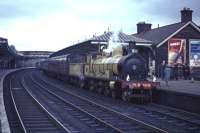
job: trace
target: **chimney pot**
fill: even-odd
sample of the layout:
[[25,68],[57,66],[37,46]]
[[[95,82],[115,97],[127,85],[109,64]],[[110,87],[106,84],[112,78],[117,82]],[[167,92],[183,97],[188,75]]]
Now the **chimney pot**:
[[137,25],[137,32],[138,34],[144,32],[151,30],[151,28],[152,24],[143,22],[139,22]]
[[185,22],[192,21],[192,16],[193,10],[190,10],[190,8],[184,7],[181,11],[181,22]]

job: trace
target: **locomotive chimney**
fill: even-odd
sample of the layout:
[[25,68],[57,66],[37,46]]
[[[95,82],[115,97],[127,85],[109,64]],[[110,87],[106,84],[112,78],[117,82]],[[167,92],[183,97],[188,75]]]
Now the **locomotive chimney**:
[[139,22],[137,25],[137,33],[140,34],[138,33],[145,32],[151,30],[151,28],[152,24],[143,22]]
[[189,10],[191,9],[189,8],[184,7],[181,11],[181,22],[185,22],[192,21],[192,16],[193,10]]
[[137,53],[137,51],[136,47],[135,42],[130,42],[128,48],[128,53]]

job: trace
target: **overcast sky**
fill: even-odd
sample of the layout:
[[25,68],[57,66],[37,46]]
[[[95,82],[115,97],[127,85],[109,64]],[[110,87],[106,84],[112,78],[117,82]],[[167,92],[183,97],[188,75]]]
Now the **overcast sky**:
[[161,26],[178,22],[180,22],[180,10],[187,6],[193,10],[193,21],[200,26],[200,0],[81,0],[11,0],[0,0],[0,37],[8,38],[9,44],[15,45],[17,50],[45,50],[56,51],[83,40],[91,38],[93,34],[99,35],[108,29],[116,31],[121,30],[125,33],[130,34],[136,32],[136,23],[143,21],[153,24],[153,27],[157,27],[158,23]]

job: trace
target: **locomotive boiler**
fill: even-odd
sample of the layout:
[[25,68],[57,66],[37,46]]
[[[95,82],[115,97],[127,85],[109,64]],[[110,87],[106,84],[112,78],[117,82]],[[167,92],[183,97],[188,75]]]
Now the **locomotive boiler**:
[[[97,56],[97,58],[89,60],[87,63],[90,64],[85,66],[86,68],[86,75],[89,76],[107,79],[119,79],[126,80],[128,76],[130,79],[128,80],[145,80],[147,75],[147,69],[146,64],[144,60],[140,55],[136,53],[132,53],[127,55],[123,55],[123,52],[122,47],[118,47],[118,48],[114,50],[112,56]],[[88,69],[91,71],[87,71]]]
[[73,55],[67,55],[60,57],[54,57],[42,62],[38,64],[38,67],[48,73],[53,73],[57,78],[65,80],[73,84],[78,84],[81,88],[85,88],[108,96],[112,96],[114,98],[121,98],[126,101],[133,98],[137,98],[150,101],[152,96],[152,89],[156,87],[158,83],[152,82],[147,80],[147,67],[145,61],[142,56],[137,53],[131,53],[124,55],[124,51],[122,46],[115,48],[111,55],[106,55],[103,53],[93,55],[77,56],[81,61],[73,62],[75,57]]

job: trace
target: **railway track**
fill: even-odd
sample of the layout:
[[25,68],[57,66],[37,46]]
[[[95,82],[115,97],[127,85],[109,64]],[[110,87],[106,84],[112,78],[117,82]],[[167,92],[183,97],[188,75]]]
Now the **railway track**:
[[[153,103],[151,104],[153,108],[154,107],[153,109],[155,110],[155,108],[160,108],[162,111],[163,112],[169,114],[171,116],[175,116],[183,119],[187,121],[192,123],[193,124],[198,124],[200,128],[200,115],[186,111],[178,109],[171,107],[166,106]],[[179,114],[176,113],[179,112]]]
[[175,111],[170,110],[166,108],[164,109],[166,110],[160,110],[162,109],[157,110],[156,108],[149,106],[139,106],[137,111],[142,112],[148,115],[151,115],[152,117],[156,117],[157,119],[164,120],[169,123],[174,123],[172,124],[176,125],[180,127],[182,127],[186,130],[184,131],[191,132],[200,132],[200,118],[199,116],[195,117],[187,116],[183,115],[180,111],[178,115]]
[[[13,75],[13,77],[8,79],[7,85],[9,89],[3,89],[7,91],[4,95],[10,95],[10,100],[5,100],[8,102],[6,108],[12,112],[8,119],[13,133],[34,132],[75,132],[137,132],[141,133],[154,132],[181,132],[200,133],[200,116],[198,115],[191,114],[187,112],[153,104],[143,105],[137,105],[129,103],[126,103],[120,100],[116,100],[94,93],[77,88],[69,89],[70,85],[63,87],[53,82],[56,80],[47,80],[35,71],[26,71],[17,76],[18,75]],[[35,113],[37,109],[40,113]],[[25,76],[24,80],[20,79]],[[11,102],[13,106],[9,106]]]
[[14,106],[10,91],[10,84],[9,80],[10,76],[7,76],[4,81],[3,87],[4,87],[3,91],[4,103],[7,115],[7,116],[9,123],[10,127],[10,131],[13,133],[21,133],[25,132],[23,130],[23,128],[19,119],[17,115],[17,113]]
[[28,80],[30,81],[31,79],[33,83],[38,85],[38,87],[53,95],[66,102],[70,102],[74,104],[75,106],[91,115],[108,124],[109,125],[111,125],[117,129],[119,129],[120,132],[146,132],[166,132],[166,131],[146,123],[133,118],[127,116],[121,113],[101,105],[87,99],[83,97],[81,97],[70,92],[65,92],[65,93],[57,88],[53,87],[49,85],[47,87],[47,85],[37,81],[32,77]]
[[[148,121],[152,124],[158,127],[162,127],[165,130],[169,132],[200,132],[200,116],[198,115],[194,115],[190,113],[185,112],[180,110],[177,110],[159,106],[154,104],[150,104],[150,106],[145,105],[145,106],[134,105],[126,104],[122,104],[121,109],[117,109],[117,111],[122,112],[128,116]],[[97,101],[98,101],[102,104],[104,104],[106,100],[100,96],[98,97],[96,94],[88,95],[89,91],[86,96],[82,91],[78,94],[83,95],[87,98],[96,102]],[[44,83],[47,82],[42,79],[39,79],[44,82],[42,83],[55,88],[60,89],[62,89],[60,87],[56,87],[56,86],[50,83]],[[66,90],[68,89],[62,90],[64,92],[68,91]],[[145,117],[143,118],[139,117],[139,115]],[[130,106],[134,106],[132,108],[128,107]],[[112,104],[109,106],[112,108]],[[115,104],[116,104],[116,102],[112,103]],[[103,103],[100,101],[104,101]],[[116,108],[113,108],[114,109],[116,110]],[[126,110],[127,108],[127,111],[123,111]]]
[[[65,100],[59,96],[52,92],[39,86],[37,83],[32,84],[32,80],[27,77],[26,78],[28,81],[23,80],[23,85],[27,87],[31,84],[32,86],[32,88],[29,87],[29,90],[38,97],[43,97],[42,99],[40,98],[41,101],[47,101],[43,103],[48,106],[47,108],[53,112],[54,116],[55,116],[59,119],[61,123],[67,127],[72,132],[97,132],[106,133],[106,132],[110,133],[119,132],[124,132],[119,129],[120,128],[115,127],[110,124],[104,122],[93,115],[89,113],[77,106],[73,104],[73,103],[66,100]],[[57,104],[53,106],[47,103],[55,104],[56,103]]]
[[[12,102],[13,102],[13,106],[16,113],[19,121],[18,122],[17,131],[15,124],[11,123],[11,121],[9,121],[9,123],[11,127],[11,132],[23,133],[38,132],[43,133],[41,132],[56,133],[70,133],[68,129],[67,129],[54,117],[45,109],[29,91],[22,87],[18,81],[19,77],[18,76],[18,80],[13,75],[13,79],[12,76],[9,80],[9,89]],[[9,112],[8,115],[10,114]]]

